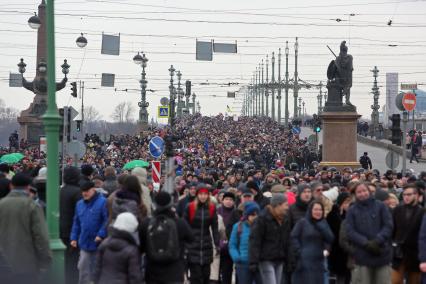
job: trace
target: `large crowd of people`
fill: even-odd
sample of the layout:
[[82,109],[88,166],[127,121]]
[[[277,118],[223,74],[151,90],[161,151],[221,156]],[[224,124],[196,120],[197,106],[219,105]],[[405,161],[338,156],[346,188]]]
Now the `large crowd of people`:
[[[291,131],[292,127],[283,127],[267,118],[204,117],[197,115],[178,119],[172,132],[168,127],[150,129],[135,136],[121,135],[102,139],[94,134],[85,136],[87,151],[77,167],[71,157],[64,157],[60,192],[59,235],[64,247],[65,283],[96,284],[142,283],[155,284],[189,283],[260,284],[337,283],[350,284],[426,283],[426,218],[424,214],[426,182],[426,172],[402,174],[391,170],[382,173],[370,167],[341,169],[321,167],[314,147]],[[45,217],[46,187],[45,155],[36,148],[21,149],[25,158],[15,165],[0,164],[0,283],[49,283],[47,271],[52,260]],[[139,167],[123,171],[124,164],[134,159],[153,160],[148,151],[149,141],[153,136],[172,137],[175,158],[174,185],[172,192],[164,187],[164,178],[159,185],[153,182],[149,169]]]

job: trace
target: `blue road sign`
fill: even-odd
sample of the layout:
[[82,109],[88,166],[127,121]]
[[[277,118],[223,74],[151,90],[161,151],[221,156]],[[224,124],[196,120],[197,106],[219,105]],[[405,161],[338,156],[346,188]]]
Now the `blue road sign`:
[[301,128],[299,127],[293,127],[292,129],[292,133],[296,135],[300,134],[301,132]]
[[164,141],[161,137],[157,136],[156,136],[152,138],[149,143],[149,151],[152,156],[156,158],[159,158],[162,154],[164,151]]
[[158,109],[158,118],[168,118],[170,114],[169,111],[169,106],[159,106]]

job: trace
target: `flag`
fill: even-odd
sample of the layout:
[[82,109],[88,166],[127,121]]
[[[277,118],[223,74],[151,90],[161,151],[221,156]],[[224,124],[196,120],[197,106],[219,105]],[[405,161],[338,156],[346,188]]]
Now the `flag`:
[[232,112],[231,107],[230,109],[229,105],[227,105],[227,112]]

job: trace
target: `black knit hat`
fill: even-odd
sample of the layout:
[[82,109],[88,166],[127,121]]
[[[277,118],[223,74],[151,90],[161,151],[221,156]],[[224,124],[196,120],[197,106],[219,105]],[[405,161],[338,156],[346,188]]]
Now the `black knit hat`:
[[171,197],[169,193],[162,191],[161,191],[154,197],[154,201],[156,209],[157,210],[162,211],[170,208],[173,206],[173,202]]
[[81,191],[86,191],[90,190],[90,189],[95,187],[95,186],[94,182],[90,181],[85,181],[87,182],[83,182],[80,186]]
[[252,181],[248,181],[250,182],[247,182],[246,187],[249,189],[253,189],[258,192],[259,192],[260,189],[259,188],[256,182]]
[[230,198],[234,200],[235,202],[235,194],[234,194],[231,192],[225,192],[223,195],[223,199],[228,198]]
[[25,187],[31,184],[31,178],[27,175],[23,173],[18,173],[12,177],[11,184],[15,187]]
[[89,176],[93,174],[94,170],[92,166],[88,164],[83,164],[81,167],[81,174],[85,176]]

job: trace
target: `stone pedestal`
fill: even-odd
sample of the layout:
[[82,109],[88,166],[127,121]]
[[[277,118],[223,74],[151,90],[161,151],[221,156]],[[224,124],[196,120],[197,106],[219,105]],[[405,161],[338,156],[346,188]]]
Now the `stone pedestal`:
[[34,99],[29,108],[21,112],[20,116],[17,118],[20,128],[19,139],[23,138],[31,144],[38,144],[40,137],[45,135],[42,119],[41,117],[45,112],[47,108],[47,104],[45,96],[39,94],[34,97]]
[[355,112],[338,111],[334,112],[324,112],[319,116],[322,120],[323,130],[323,138],[322,161],[319,166],[336,167],[339,171],[345,167],[358,168],[360,167],[357,155],[357,121],[360,116]]

